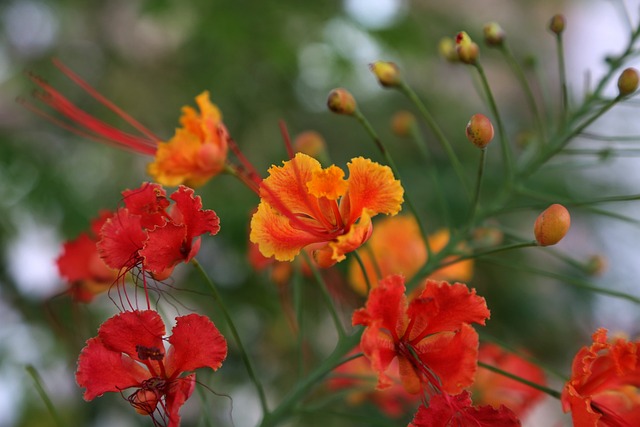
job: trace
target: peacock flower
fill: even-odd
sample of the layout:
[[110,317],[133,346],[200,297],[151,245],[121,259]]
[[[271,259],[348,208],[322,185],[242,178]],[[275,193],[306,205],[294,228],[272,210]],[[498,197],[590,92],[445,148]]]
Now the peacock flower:
[[393,383],[386,373],[392,361],[397,358],[401,382],[409,393],[432,392],[456,395],[472,384],[477,367],[478,345],[478,335],[470,323],[484,324],[490,314],[484,299],[461,283],[450,284],[446,282],[427,281],[426,287],[417,297],[407,304],[403,276],[394,275],[383,279],[370,293],[365,307],[354,312],[352,324],[365,326],[361,341],[361,349],[370,360],[373,369],[378,375],[378,388],[387,388]]
[[93,220],[89,231],[81,233],[78,237],[63,244],[62,252],[56,261],[59,273],[69,284],[68,294],[75,300],[80,302],[89,303],[99,294],[108,290],[117,278],[118,272],[106,265],[99,255],[97,247],[98,236],[103,225],[114,213],[107,211],[103,211],[98,218]]
[[399,181],[395,179],[390,168],[361,157],[355,158],[348,163],[349,176],[346,180],[344,171],[335,165],[323,168],[316,159],[298,152],[291,160],[283,162],[283,166],[272,166],[269,170],[269,176],[261,183],[260,190],[261,201],[251,221],[250,240],[258,245],[260,252],[266,257],[273,257],[279,261],[292,261],[303,248],[312,245],[314,258],[320,267],[327,268],[345,259],[345,254],[358,248],[370,237],[372,230],[371,218],[378,214],[396,215],[400,210],[403,199],[403,189]]
[[[371,280],[371,284],[374,288],[379,280],[391,274],[401,274],[406,277],[411,277],[418,272],[427,260],[427,250],[417,222],[413,216],[400,215],[392,217],[385,218],[377,222],[371,237],[367,242],[368,250],[362,252],[360,256],[368,278],[377,278],[377,270],[374,264],[376,262],[381,274],[376,280]],[[473,272],[473,260],[465,260],[444,267],[433,272],[429,278],[434,280],[457,281],[465,282],[471,279]],[[363,295],[367,294],[367,285],[363,275],[362,269],[356,261],[352,260],[349,266],[349,281],[354,290]],[[435,255],[449,243],[449,230],[441,229],[428,237],[431,249]],[[449,262],[455,259],[455,255],[443,259],[443,262]]]
[[628,427],[640,425],[640,395],[637,390],[640,385],[640,360],[638,356],[640,349],[640,342],[618,337],[608,341],[606,329],[602,328],[593,333],[593,345],[580,349],[573,360],[571,377],[564,387],[561,398],[562,405],[565,412],[571,411],[574,425],[584,427]]
[[105,321],[99,328],[98,336],[88,340],[79,357],[76,378],[78,385],[85,389],[83,399],[90,401],[108,392],[122,393],[127,389],[136,389],[126,398],[138,413],[151,416],[154,425],[176,427],[180,425],[179,410],[195,389],[195,373],[182,374],[206,367],[216,371],[227,356],[227,345],[224,338],[215,326],[207,317],[195,314],[177,317],[171,336],[167,340],[171,346],[166,350],[164,345],[165,325],[157,312],[151,310],[123,312]]
[[160,184],[170,186],[186,185],[192,187],[201,186],[223,170],[226,164],[228,148],[227,134],[219,109],[209,101],[209,93],[205,91],[195,98],[199,111],[189,106],[183,107],[180,122],[181,127],[175,130],[175,134],[170,140],[165,142],[136,120],[99,93],[79,76],[59,61],[54,59],[54,64],[75,83],[99,102],[115,113],[136,130],[137,134],[125,132],[90,115],[75,105],[45,81],[34,75],[29,77],[43,90],[34,94],[37,98],[63,116],[67,121],[52,117],[37,107],[24,102],[26,107],[64,128],[84,137],[147,155],[155,156],[155,160],[148,166],[148,173]]

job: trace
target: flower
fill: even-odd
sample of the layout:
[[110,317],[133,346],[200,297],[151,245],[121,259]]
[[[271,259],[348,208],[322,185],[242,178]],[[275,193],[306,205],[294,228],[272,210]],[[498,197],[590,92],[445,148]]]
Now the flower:
[[175,135],[167,142],[161,142],[160,138],[99,93],[80,77],[59,61],[54,59],[54,64],[66,75],[89,94],[124,120],[142,135],[137,135],[122,131],[90,115],[76,106],[46,82],[35,76],[30,77],[43,91],[35,93],[37,98],[70,120],[72,124],[56,119],[41,111],[37,107],[25,104],[29,108],[64,128],[85,137],[147,155],[152,155],[156,158],[148,167],[148,172],[154,180],[163,185],[176,186],[182,184],[193,187],[200,186],[222,171],[226,163],[228,147],[226,129],[223,123],[219,109],[209,101],[209,94],[206,90],[195,98],[200,111],[188,106],[183,107],[180,121],[181,127],[175,130]]
[[[398,215],[393,217],[385,218],[377,222],[373,233],[367,244],[369,250],[363,251],[360,255],[368,277],[372,278],[376,277],[376,270],[373,259],[377,262],[382,278],[392,274],[401,274],[407,277],[412,277],[424,264],[427,260],[427,254],[426,247],[417,222],[413,216]],[[465,281],[470,280],[473,274],[473,260],[466,260],[438,269],[429,277],[434,280],[454,280]],[[363,295],[367,293],[366,283],[360,265],[353,259],[349,266],[349,282],[356,291]],[[436,254],[449,243],[449,232],[445,229],[441,229],[428,237],[431,249]],[[454,260],[455,256],[444,258],[443,262],[448,262]],[[376,287],[377,280],[371,280],[371,286]]]
[[90,231],[81,233],[78,237],[63,244],[62,252],[56,260],[56,265],[61,276],[66,279],[69,284],[68,292],[73,299],[80,302],[88,303],[92,301],[96,295],[107,290],[117,280],[117,271],[108,267],[100,257],[96,245],[101,227],[114,213],[104,210],[91,224]]
[[[472,389],[475,403],[488,405],[498,408],[503,404],[520,416],[524,415],[527,411],[544,397],[543,392],[537,389],[505,376],[479,366]],[[495,344],[488,343],[480,346],[478,360],[493,366],[537,384],[544,385],[545,381],[544,373],[541,368],[512,353],[506,351]]]
[[460,394],[453,396],[445,394],[432,396],[427,407],[421,405],[412,422],[408,427],[430,427],[434,426],[445,427],[519,427],[521,423],[510,409],[504,406],[496,409],[489,405],[476,407],[472,406],[472,402],[468,391],[465,391]]
[[584,427],[623,427],[640,425],[640,396],[637,389],[640,384],[640,361],[638,357],[640,342],[628,340],[620,337],[608,340],[606,329],[600,328],[593,335],[593,344],[578,351],[573,361],[571,377],[564,387],[561,398],[562,405],[565,412],[571,411],[574,425]]
[[110,318],[99,327],[98,336],[88,340],[79,357],[76,380],[80,387],[85,388],[84,399],[89,401],[108,392],[119,392],[131,388],[137,388],[127,399],[138,413],[151,416],[155,425],[161,423],[170,427],[177,427],[180,423],[179,410],[195,389],[195,373],[182,376],[183,373],[206,367],[217,370],[227,356],[227,343],[215,326],[207,317],[195,314],[177,317],[175,326],[168,340],[170,347],[165,351],[164,342],[165,326],[157,311],[147,310],[143,311],[127,311]]
[[214,210],[202,210],[202,202],[199,196],[194,196],[194,190],[181,185],[169,198],[175,202],[171,211],[167,212],[170,203],[163,188],[159,184],[145,183],[138,189],[123,191],[125,207],[118,209],[113,217],[106,221],[101,231],[101,239],[98,243],[98,250],[107,265],[115,269],[128,271],[137,266],[152,273],[156,279],[161,280],[169,276],[179,262],[189,262],[198,252],[200,245],[200,235],[207,233],[214,236],[220,230],[219,219]]
[[314,245],[314,257],[319,266],[325,268],[345,259],[345,254],[358,248],[370,237],[372,230],[371,218],[380,213],[394,215],[400,211],[403,200],[403,190],[399,181],[394,178],[390,168],[360,157],[352,159],[348,164],[349,178],[344,180],[344,171],[334,165],[323,169],[318,161],[302,153],[297,153],[291,160],[283,162],[283,166],[272,166],[269,170],[269,175],[260,186],[261,201],[251,221],[250,240],[258,245],[261,253],[267,257],[273,256],[280,261],[291,261],[305,246]]
[[484,324],[490,314],[484,299],[461,283],[452,284],[428,280],[424,290],[408,304],[405,292],[404,277],[397,275],[392,275],[380,281],[379,285],[370,292],[365,308],[355,311],[352,320],[353,325],[365,325],[360,347],[371,362],[372,367],[378,374],[378,388],[385,388],[392,384],[386,372],[393,359],[398,358],[400,379],[407,392],[430,391],[423,386],[427,385],[439,392],[457,394],[472,383],[477,368],[478,334],[469,323]]
[[[364,357],[359,357],[337,367],[333,372],[327,384],[331,391],[349,390],[345,400],[352,405],[356,405],[366,402],[371,402],[385,414],[391,417],[397,418],[405,415],[410,408],[415,408],[421,396],[417,394],[409,394],[401,384],[398,376],[393,376],[393,384],[388,388],[381,390],[375,390],[376,381],[375,374],[371,367],[371,363]],[[355,355],[361,352],[360,347],[357,347],[349,353],[347,357]],[[397,366],[397,360],[394,361]]]

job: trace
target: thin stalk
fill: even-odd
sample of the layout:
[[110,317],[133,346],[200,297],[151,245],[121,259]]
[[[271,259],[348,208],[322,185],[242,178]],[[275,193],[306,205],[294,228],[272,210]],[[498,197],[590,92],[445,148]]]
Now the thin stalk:
[[467,255],[462,255],[452,260],[440,263],[437,267],[438,269],[469,259],[475,259],[480,258],[485,256],[510,250],[530,247],[534,247],[538,246],[537,241],[528,241],[526,242],[522,242],[506,245],[492,249]]
[[503,43],[500,49],[523,89],[532,114],[533,115],[534,123],[542,144],[546,139],[546,131],[532,90],[524,73],[520,65],[509,48],[506,43]]
[[264,389],[256,374],[247,351],[246,350],[233,321],[215,285],[198,261],[193,257],[192,263],[208,285],[212,293],[212,295],[220,310],[227,324],[237,346],[250,379],[257,391],[262,409],[264,414],[268,414],[268,407],[265,394]]
[[[367,294],[369,293],[372,288],[371,283],[366,270],[364,263],[357,250],[356,250],[352,252],[361,270],[366,284]],[[382,278],[381,276],[380,279]]]
[[547,387],[528,380],[519,376],[518,376],[494,366],[488,364],[478,360],[478,366],[499,374],[514,380],[538,390],[543,392],[557,399],[560,399],[561,393],[557,391]]
[[500,136],[500,141],[503,159],[505,164],[506,184],[508,188],[513,183],[512,179],[513,175],[513,167],[511,155],[511,149],[508,143],[507,137],[501,116],[499,112],[484,70],[480,62],[476,62],[474,66],[478,72],[488,103],[496,122]]
[[467,225],[467,229],[472,229],[476,219],[476,216],[479,203],[482,182],[485,168],[486,160],[487,147],[480,149],[480,159],[478,169],[475,189],[473,199],[469,213],[469,217]]
[[[364,115],[358,110],[356,110],[353,115],[364,128],[372,139],[392,170],[396,178],[402,182],[402,179],[400,173],[388,151],[371,125]],[[404,197],[405,201],[415,218],[419,227],[424,241],[428,256],[432,253],[432,249],[428,240],[428,234],[416,208],[405,190]]]
[[28,374],[30,375],[34,382],[34,384],[39,395],[45,405],[53,420],[55,424],[59,427],[64,427],[66,424],[62,420],[62,419],[57,411],[55,406],[51,400],[44,386],[42,379],[37,371],[34,366],[29,364],[25,368]]
[[559,68],[559,74],[561,89],[561,104],[562,108],[561,117],[560,129],[563,129],[566,122],[569,109],[568,100],[568,88],[567,83],[565,61],[564,46],[562,34],[561,32],[556,35],[556,48],[558,64]]
[[382,270],[381,269],[371,245],[369,244],[365,244],[365,248],[374,268],[377,280],[379,280],[383,278]]
[[295,265],[292,281],[293,291],[293,299],[294,309],[298,326],[297,343],[298,374],[299,378],[303,378],[304,368],[304,332],[305,326],[303,312],[304,314],[303,301],[304,303],[303,292],[303,285],[301,268],[302,266],[300,262],[296,262]]
[[465,174],[465,169],[456,154],[447,138],[424,104],[410,86],[403,82],[398,86],[398,90],[406,96],[418,109],[429,127],[443,147],[454,169],[466,192],[470,194],[471,190]]
[[330,294],[329,294],[327,286],[318,269],[305,251],[301,251],[302,255],[309,266],[316,281],[319,285],[322,295],[334,323],[340,339],[342,339],[346,334],[344,327],[337,312]]
[[259,427],[274,427],[289,417],[298,405],[312,388],[319,385],[322,379],[339,366],[349,361],[361,356],[361,353],[345,358],[346,354],[351,351],[361,338],[362,330],[361,328],[351,335],[342,337],[338,342],[333,352],[327,358],[327,359],[300,381],[296,385],[285,397],[275,409],[270,413],[266,413]]

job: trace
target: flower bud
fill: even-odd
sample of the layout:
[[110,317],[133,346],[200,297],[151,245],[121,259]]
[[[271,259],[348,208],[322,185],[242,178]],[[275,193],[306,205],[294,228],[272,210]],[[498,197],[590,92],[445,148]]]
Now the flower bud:
[[638,71],[634,68],[626,68],[621,74],[619,78],[617,83],[619,91],[619,94],[621,97],[629,95],[636,91],[638,87],[640,77]]
[[438,50],[441,56],[445,59],[450,62],[458,62],[459,60],[458,54],[456,50],[456,43],[452,38],[448,37],[444,37],[439,41]]
[[570,215],[567,209],[563,206],[559,204],[553,204],[540,214],[536,220],[534,226],[534,235],[539,246],[549,246],[558,243],[566,234],[570,227]]
[[327,105],[329,109],[333,112],[338,114],[351,115],[356,111],[357,105],[355,100],[349,91],[343,88],[338,88],[331,91],[328,97],[327,101]]
[[466,135],[469,141],[473,143],[477,148],[483,149],[490,143],[494,136],[494,130],[491,122],[487,117],[482,114],[474,114],[471,118],[466,127]]
[[479,49],[478,45],[474,42],[472,40],[467,33],[463,31],[458,33],[456,37],[456,50],[459,58],[461,62],[472,65],[475,64],[479,54]]
[[561,34],[564,31],[566,22],[564,15],[560,14],[555,14],[551,19],[549,23],[549,27],[548,27],[551,31],[557,35]]
[[491,22],[484,25],[483,30],[486,44],[489,46],[501,46],[503,43],[506,36],[505,32],[500,25],[494,22]]
[[601,274],[607,267],[607,261],[605,257],[601,255],[597,254],[590,257],[587,261],[586,266],[586,270],[588,274],[596,276]]
[[412,128],[416,124],[416,119],[414,115],[408,111],[402,110],[404,111],[397,111],[392,118],[391,127],[394,134],[401,137],[406,137],[410,136]]
[[376,61],[368,66],[377,78],[380,84],[384,87],[396,87],[400,85],[401,81],[400,69],[395,63],[391,62],[380,61]]
[[293,143],[294,150],[308,155],[315,158],[320,156],[326,151],[326,144],[322,136],[317,131],[306,131],[297,135]]

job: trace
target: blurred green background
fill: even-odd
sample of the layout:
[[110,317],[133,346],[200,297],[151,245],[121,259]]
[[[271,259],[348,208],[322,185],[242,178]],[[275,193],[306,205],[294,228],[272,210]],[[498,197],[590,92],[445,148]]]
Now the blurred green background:
[[[464,125],[476,111],[488,114],[467,67],[448,63],[437,55],[439,38],[464,30],[481,44],[482,58],[512,142],[533,126],[520,90],[500,55],[482,45],[482,25],[491,20],[502,24],[516,57],[526,63],[537,94],[553,112],[558,100],[554,39],[545,28],[550,16],[560,11],[568,15],[568,56],[589,48],[579,44],[589,11],[604,7],[614,20],[621,9],[617,1],[453,1],[357,0],[306,2],[291,0],[270,1],[144,0],[137,1],[7,0],[0,5],[0,380],[0,426],[54,426],[23,367],[30,363],[37,368],[58,410],[71,426],[151,425],[150,421],[135,414],[119,396],[105,396],[87,405],[73,379],[76,358],[83,344],[116,309],[104,295],[90,306],[73,304],[66,296],[57,296],[64,288],[53,263],[62,241],[77,236],[100,210],[121,206],[120,191],[140,186],[148,158],[82,139],[25,110],[15,99],[28,99],[35,88],[26,73],[40,75],[86,111],[123,128],[125,124],[83,92],[50,63],[52,56],[60,59],[102,93],[158,135],[169,139],[178,123],[180,108],[205,89],[221,110],[231,135],[260,172],[287,158],[277,122],[284,119],[292,135],[311,129],[324,135],[333,162],[340,166],[359,154],[383,162],[372,143],[355,121],[326,112],[325,102],[329,90],[344,86],[354,94],[360,107],[389,146],[403,174],[403,182],[432,230],[439,225],[423,162],[412,144],[391,134],[389,121],[394,111],[413,108],[399,93],[381,89],[366,65],[378,59],[395,61],[450,137],[471,178],[475,173],[477,153],[464,137]],[[275,403],[296,377],[287,360],[295,355],[295,340],[280,309],[278,290],[263,273],[253,273],[246,258],[249,215],[259,200],[231,177],[220,176],[198,191],[206,207],[218,212],[223,230],[214,238],[205,238],[198,258],[219,285]],[[593,310],[600,300],[545,277],[479,261],[471,284],[487,299],[493,315],[487,329],[515,347],[523,347],[567,374],[570,358],[602,321]],[[252,425],[259,417],[257,401],[231,343],[231,354],[221,370],[214,374],[204,373],[198,377],[214,391],[200,390],[183,409],[185,427],[205,425],[198,413],[204,406],[214,425],[231,425],[230,411],[236,426]],[[551,171],[536,181],[539,189],[573,197],[594,196],[593,188],[615,193],[626,190],[623,177],[565,171]],[[225,333],[225,326],[200,280],[187,265],[173,276],[179,302],[161,301],[166,318],[195,309],[212,317]],[[559,248],[581,258],[610,249],[592,229],[607,226],[578,210],[570,239]],[[317,292],[312,284],[305,288],[310,329],[310,365],[331,349],[333,336],[323,308],[314,306]],[[467,201],[431,133],[425,133],[439,156],[436,165],[457,222],[464,220]],[[354,409],[338,403],[336,412],[352,414],[350,419],[325,411],[293,419],[292,425],[368,425],[356,417],[375,410],[371,407]],[[562,271],[566,266],[547,253],[505,253],[503,261],[514,265],[525,262]],[[524,207],[503,220],[526,236],[538,211]],[[622,304],[613,309],[611,319],[623,317],[617,328],[638,323],[635,307]],[[346,288],[339,290],[346,318],[362,301]],[[577,72],[571,76],[572,94],[579,103],[584,76]],[[501,179],[499,168],[490,168],[485,192]],[[567,421],[552,407],[550,419]],[[613,276],[625,290],[627,276]],[[611,160],[591,163],[611,168]],[[633,240],[625,229],[617,234]],[[633,242],[617,241],[634,250]],[[395,425],[406,425],[409,415]]]

